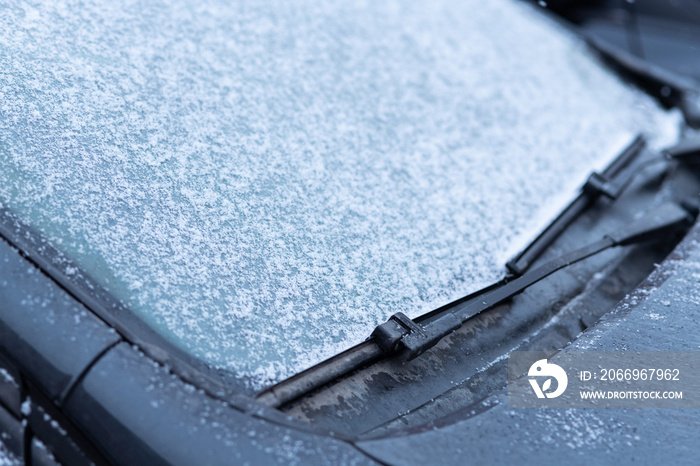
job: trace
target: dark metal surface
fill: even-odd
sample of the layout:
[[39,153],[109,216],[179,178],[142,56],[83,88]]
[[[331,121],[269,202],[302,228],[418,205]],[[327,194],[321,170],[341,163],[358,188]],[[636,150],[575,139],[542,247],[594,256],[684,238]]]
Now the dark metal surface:
[[55,458],[48,450],[45,444],[36,438],[34,438],[31,443],[31,452],[32,466],[58,466],[59,464]]
[[0,406],[3,406],[11,412],[15,417],[20,418],[21,393],[19,384],[21,379],[19,372],[11,362],[0,353],[0,378]]
[[90,372],[67,402],[66,412],[100,447],[107,458],[116,464],[267,464],[299,462],[303,464],[369,464],[370,460],[356,451],[352,446],[339,440],[303,432],[256,418],[211,398],[195,387],[187,384],[127,344],[121,344],[108,352]]
[[[50,401],[45,399],[39,390],[33,389],[25,400],[27,408],[23,413],[24,420],[33,437],[39,438],[46,444],[51,445],[51,451],[62,463],[73,466],[104,465],[108,464],[104,458],[85,438],[81,431],[64,418],[61,412],[54,407]],[[31,449],[30,442],[27,446]]]
[[3,407],[0,405],[0,432],[2,442],[7,449],[11,453],[20,460],[24,460],[23,442],[24,444],[24,427],[19,419]]
[[[411,428],[402,435],[363,441],[358,446],[375,457],[396,464],[416,465],[429,463],[439,456],[441,464],[519,464],[530,465],[555,464],[696,464],[700,453],[700,445],[697,440],[700,429],[700,420],[695,409],[508,409],[506,393],[502,391],[442,419]],[[697,272],[700,262],[700,227],[696,226],[665,262],[633,293],[624,300],[598,324],[584,333],[565,349],[608,351],[698,351],[698,335],[700,331],[700,313]]]
[[43,390],[55,402],[60,403],[64,394],[100,352],[119,340],[119,336],[93,315],[65,294],[55,283],[33,267],[4,241],[0,239],[0,333],[0,352],[11,356],[14,363]]

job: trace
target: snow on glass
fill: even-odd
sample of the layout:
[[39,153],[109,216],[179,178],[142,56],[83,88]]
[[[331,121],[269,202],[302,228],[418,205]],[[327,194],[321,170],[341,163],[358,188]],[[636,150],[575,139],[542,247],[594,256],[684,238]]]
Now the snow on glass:
[[205,0],[193,2],[173,0],[146,2],[6,2],[0,11],[0,199],[166,338],[217,368],[229,369],[256,389],[297,372],[366,338],[374,326],[399,310],[414,317],[481,287],[502,276],[504,261],[550,219],[594,168],[599,168],[640,130],[652,137],[673,138],[678,118],[661,111],[646,97],[622,84],[598,63],[581,42],[528,7],[511,1],[314,1],[278,2]]

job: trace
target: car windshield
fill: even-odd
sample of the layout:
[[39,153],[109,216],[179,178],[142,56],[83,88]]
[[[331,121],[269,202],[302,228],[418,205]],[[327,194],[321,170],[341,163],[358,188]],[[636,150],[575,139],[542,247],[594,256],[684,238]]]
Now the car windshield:
[[593,169],[602,167],[640,131],[659,144],[674,140],[680,119],[612,76],[577,37],[528,6],[510,0],[343,2],[180,1],[128,2],[83,1],[70,7],[71,1],[30,4],[10,3],[0,9],[0,200],[166,339],[214,367],[231,371],[255,389],[287,377],[366,338],[377,324],[399,311],[413,317],[445,304],[502,277],[506,260],[554,216]]

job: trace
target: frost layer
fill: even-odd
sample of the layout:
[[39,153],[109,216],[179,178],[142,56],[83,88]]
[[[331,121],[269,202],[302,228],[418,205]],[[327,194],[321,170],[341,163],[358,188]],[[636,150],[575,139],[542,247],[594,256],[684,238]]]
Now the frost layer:
[[398,310],[414,317],[500,278],[505,259],[544,225],[594,167],[601,166],[638,131],[667,133],[676,121],[602,69],[580,42],[526,7],[503,0],[342,2],[204,1],[8,3],[0,7],[0,198],[165,337],[212,365],[233,371],[257,388],[290,375],[365,338],[376,325]]

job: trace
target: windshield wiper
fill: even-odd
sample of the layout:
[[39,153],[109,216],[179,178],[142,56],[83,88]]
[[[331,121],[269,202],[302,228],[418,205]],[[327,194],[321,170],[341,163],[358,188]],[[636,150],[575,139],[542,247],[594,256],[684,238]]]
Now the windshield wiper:
[[700,128],[700,88],[695,80],[686,77],[652,64],[647,61],[597,38],[584,34],[585,38],[589,45],[600,53],[603,58],[620,74],[630,79],[649,93],[655,96],[667,107],[676,107],[680,109],[688,126],[696,129]]
[[646,141],[642,135],[638,135],[601,173],[592,173],[582,187],[581,192],[537,238],[505,265],[508,271],[515,276],[521,276],[553,241],[557,239],[565,229],[600,197],[604,196],[615,200],[635,173],[622,176],[623,170],[632,163],[646,145]]
[[440,313],[430,312],[430,319],[425,319],[426,315],[412,319],[399,312],[377,327],[368,340],[315,366],[261,392],[257,397],[258,401],[273,407],[279,407],[333,380],[385,357],[397,357],[409,360],[418,356],[435,345],[470,319],[484,311],[512,297],[557,271],[613,247],[634,244],[646,241],[661,240],[692,224],[699,210],[694,206],[680,206],[674,203],[665,203],[652,210],[641,219],[605,236],[594,243],[550,261],[516,279],[491,287],[487,291],[468,301],[460,300],[457,305],[444,307]]
[[683,208],[674,203],[665,203],[654,209],[641,219],[613,233],[606,235],[596,242],[550,261],[512,281],[494,290],[483,295],[478,299],[457,307],[425,325],[418,324],[401,313],[395,314],[385,323],[376,328],[372,336],[379,347],[387,354],[396,354],[408,360],[415,358],[433,346],[440,340],[459,327],[469,319],[490,308],[510,298],[557,271],[613,247],[629,245],[663,238],[691,224],[697,214],[690,208]]

